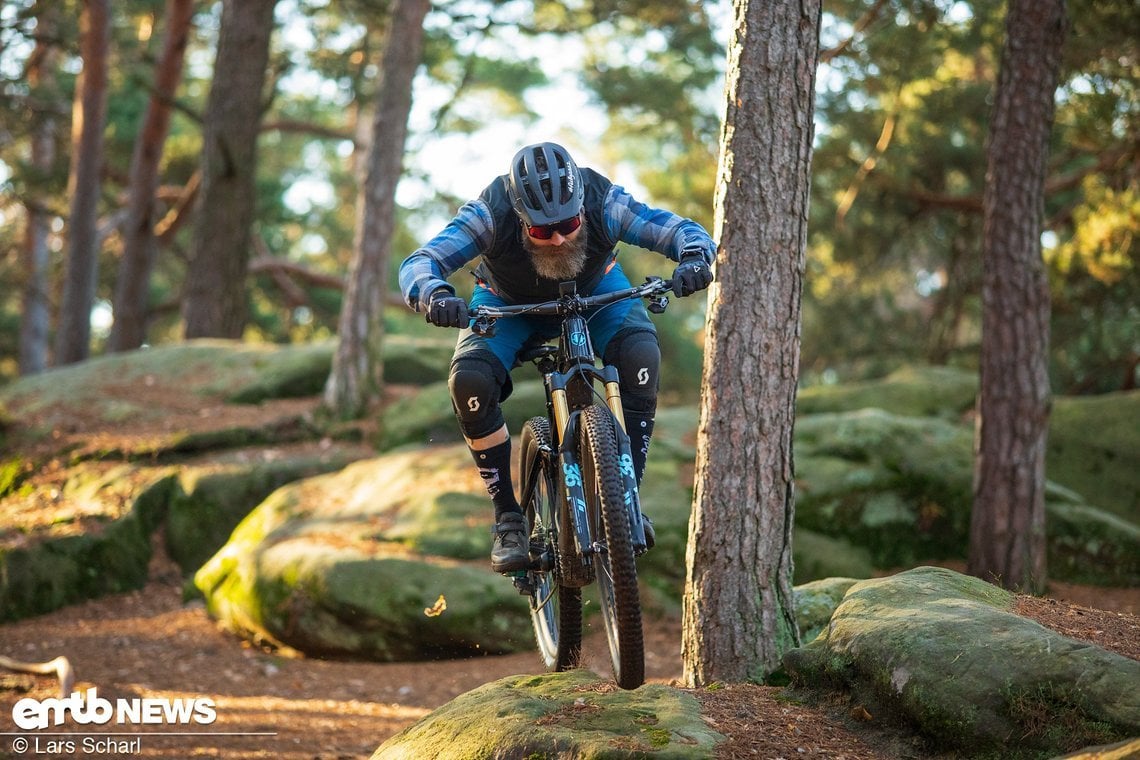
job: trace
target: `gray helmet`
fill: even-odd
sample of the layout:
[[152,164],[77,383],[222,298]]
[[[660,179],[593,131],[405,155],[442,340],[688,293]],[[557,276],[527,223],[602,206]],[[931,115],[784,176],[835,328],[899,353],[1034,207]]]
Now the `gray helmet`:
[[583,206],[584,189],[580,171],[565,148],[554,143],[546,142],[524,147],[512,159],[508,185],[510,199],[513,207],[525,224],[529,226],[553,224],[576,216]]

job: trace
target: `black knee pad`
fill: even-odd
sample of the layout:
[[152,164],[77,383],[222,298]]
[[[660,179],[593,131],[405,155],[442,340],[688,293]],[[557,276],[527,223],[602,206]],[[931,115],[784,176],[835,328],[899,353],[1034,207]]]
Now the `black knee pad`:
[[493,355],[467,354],[453,359],[449,380],[449,388],[454,410],[464,434],[468,439],[482,438],[498,430],[504,423],[500,403],[503,384],[506,374],[500,363]]
[[656,408],[661,358],[656,333],[640,330],[620,332],[612,339],[605,352],[605,361],[618,369],[623,404],[627,410],[652,414]]

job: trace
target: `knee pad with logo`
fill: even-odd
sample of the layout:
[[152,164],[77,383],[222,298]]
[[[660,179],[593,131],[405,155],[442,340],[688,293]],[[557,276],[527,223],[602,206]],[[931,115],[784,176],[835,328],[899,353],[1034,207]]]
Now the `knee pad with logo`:
[[605,360],[618,369],[623,404],[627,410],[652,414],[655,410],[659,384],[660,352],[656,334],[645,330],[619,332],[607,347]]
[[504,423],[500,402],[505,373],[497,359],[476,354],[468,354],[453,359],[449,380],[449,388],[453,407],[464,435],[471,440],[482,438],[500,429]]

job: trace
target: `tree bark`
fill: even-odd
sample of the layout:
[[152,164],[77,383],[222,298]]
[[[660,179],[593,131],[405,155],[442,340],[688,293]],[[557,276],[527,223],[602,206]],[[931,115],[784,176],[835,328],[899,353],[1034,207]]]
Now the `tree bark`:
[[84,0],[80,23],[83,66],[76,87],[72,121],[72,150],[68,191],[71,201],[68,225],[69,250],[56,341],[55,364],[63,365],[86,360],[90,350],[90,318],[96,291],[99,246],[97,224],[107,91],[107,62],[110,40],[110,10],[108,0]]
[[167,27],[161,57],[155,72],[154,87],[132,155],[127,221],[123,229],[123,253],[119,268],[113,307],[114,319],[109,344],[111,351],[123,351],[137,348],[146,342],[150,279],[157,248],[155,232],[155,196],[159,183],[159,168],[169,127],[174,97],[182,78],[183,62],[193,14],[193,0],[167,0],[165,15]]
[[801,295],[805,264],[813,127],[815,73],[819,51],[820,2],[736,2],[726,86],[727,109],[722,141],[716,208],[716,228],[721,246],[710,301],[698,443],[695,504],[689,530],[682,650],[685,683],[694,686],[720,681],[761,680],[780,667],[782,653],[799,643],[792,596],[792,534],[794,511],[792,437],[800,352]]
[[[19,370],[21,375],[37,374],[47,369],[50,325],[49,273],[50,251],[50,218],[37,197],[31,196],[24,202],[26,223],[21,266],[23,278],[19,346]],[[57,50],[49,40],[54,35],[55,21],[52,10],[45,9],[37,18],[37,29],[41,31],[27,67],[28,82],[33,92],[51,93],[50,101],[55,101],[56,85]],[[59,126],[51,107],[38,111],[31,136],[31,163],[39,177],[49,177],[56,160],[56,142]]]
[[241,338],[248,315],[246,284],[256,193],[256,143],[263,111],[263,96],[276,0],[224,0],[214,75],[205,115],[201,189],[199,196],[183,306],[184,332],[186,338],[208,337]]
[[388,260],[395,229],[394,215],[396,186],[400,177],[411,97],[412,81],[421,58],[424,18],[430,7],[430,0],[398,0],[394,6],[384,46],[379,88],[362,193],[358,201],[353,260],[338,325],[339,341],[332,368],[324,390],[324,403],[333,414],[341,418],[358,417],[379,396],[382,385],[383,312],[387,287]]
[[1050,300],[1040,243],[1049,136],[1053,123],[1054,99],[1067,23],[1064,0],[1010,0],[1006,23],[1007,37],[1001,63],[988,148],[987,180],[984,198],[982,347],[980,385],[975,443],[975,469],[968,572],[1008,588],[1036,593],[1044,590],[1046,581],[1045,513],[1044,504],[1046,438],[1051,400],[1048,370]]

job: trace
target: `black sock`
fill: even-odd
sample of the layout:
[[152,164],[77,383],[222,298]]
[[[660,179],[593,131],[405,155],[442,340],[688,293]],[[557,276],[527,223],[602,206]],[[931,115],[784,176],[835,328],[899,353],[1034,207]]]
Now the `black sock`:
[[627,430],[630,440],[631,452],[636,480],[640,486],[646,465],[646,461],[655,421],[655,414],[625,410],[625,419]]
[[503,513],[512,512],[521,513],[522,511],[514,495],[511,477],[511,443],[509,439],[504,442],[488,449],[480,450],[470,449],[481,477],[494,505],[495,519],[498,523]]

